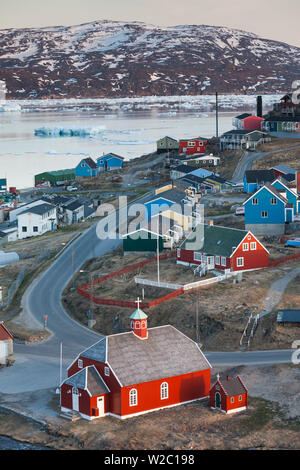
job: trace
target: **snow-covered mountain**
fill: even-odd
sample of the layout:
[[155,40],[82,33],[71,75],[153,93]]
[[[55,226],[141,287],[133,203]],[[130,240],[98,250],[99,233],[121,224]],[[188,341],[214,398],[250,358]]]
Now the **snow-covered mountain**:
[[59,26],[36,29],[6,29],[0,31],[0,80],[5,80],[8,91],[7,98],[92,97],[122,97],[160,95],[197,95],[218,92],[223,93],[279,93],[290,91],[293,80],[300,79],[300,49],[283,43],[260,38],[254,34],[225,27],[218,27],[202,25],[190,25],[170,27],[160,27],[137,22],[121,22],[104,20],[70,27]]

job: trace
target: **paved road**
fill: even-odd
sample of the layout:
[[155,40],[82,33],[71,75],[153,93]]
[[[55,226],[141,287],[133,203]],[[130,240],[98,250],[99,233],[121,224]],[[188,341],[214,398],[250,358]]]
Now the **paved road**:
[[[53,334],[49,340],[43,343],[31,345],[15,344],[15,351],[16,362],[13,367],[1,370],[0,385],[0,392],[10,394],[49,388],[57,386],[59,382],[60,366],[60,343],[63,343],[63,379],[65,375],[65,369],[76,356],[85,348],[98,341],[102,336],[82,326],[67,315],[61,303],[61,296],[64,289],[73,277],[73,270],[78,271],[87,260],[100,256],[119,246],[120,241],[111,239],[99,240],[96,232],[97,224],[94,224],[66,249],[48,269],[36,279],[26,292],[23,298],[23,305],[29,315],[42,324],[44,314],[48,315],[48,328]],[[228,365],[285,363],[290,361],[292,351],[263,351],[259,352],[209,352],[207,356],[212,365]],[[152,195],[144,196],[139,202],[151,199]],[[111,220],[113,214],[108,216],[107,221]],[[75,262],[72,267],[72,258]]]
[[245,151],[244,156],[240,159],[232,177],[232,181],[237,184],[242,183],[245,171],[251,170],[254,162],[262,158],[278,153],[284,152],[290,150],[296,149],[300,149],[300,145],[285,148],[284,149],[276,150],[269,152],[251,152]]

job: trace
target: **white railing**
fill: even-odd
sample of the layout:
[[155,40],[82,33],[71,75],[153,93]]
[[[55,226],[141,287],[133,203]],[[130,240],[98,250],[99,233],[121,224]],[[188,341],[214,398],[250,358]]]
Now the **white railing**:
[[135,283],[138,284],[146,285],[156,287],[162,288],[166,288],[172,290],[177,290],[183,287],[184,286],[170,283],[154,281],[146,279],[140,278],[135,278]]

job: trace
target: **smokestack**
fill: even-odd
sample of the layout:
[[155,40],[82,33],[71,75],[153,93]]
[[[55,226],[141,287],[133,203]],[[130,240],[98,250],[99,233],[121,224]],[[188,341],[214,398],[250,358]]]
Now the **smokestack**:
[[262,117],[262,111],[263,113],[262,106],[262,96],[257,96],[257,117]]

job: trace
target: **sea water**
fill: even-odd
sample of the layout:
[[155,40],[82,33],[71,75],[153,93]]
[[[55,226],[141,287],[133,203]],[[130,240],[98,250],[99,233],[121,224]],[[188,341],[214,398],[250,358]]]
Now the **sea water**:
[[[129,160],[155,151],[157,140],[167,135],[176,139],[200,137],[211,137],[216,135],[216,120],[214,112],[197,109],[179,109],[154,107],[148,110],[146,105],[136,104],[134,110],[132,105],[124,104],[122,108],[114,109],[114,105],[104,110],[92,106],[80,108],[75,103],[64,100],[64,106],[50,106],[52,100],[45,100],[38,106],[22,105],[22,111],[14,113],[0,113],[0,178],[7,178],[8,186],[12,186],[22,189],[34,186],[34,175],[46,171],[74,168],[82,159],[88,157],[96,158],[109,152],[113,152]],[[219,113],[219,134],[232,129],[232,118],[237,113],[233,111]]]

